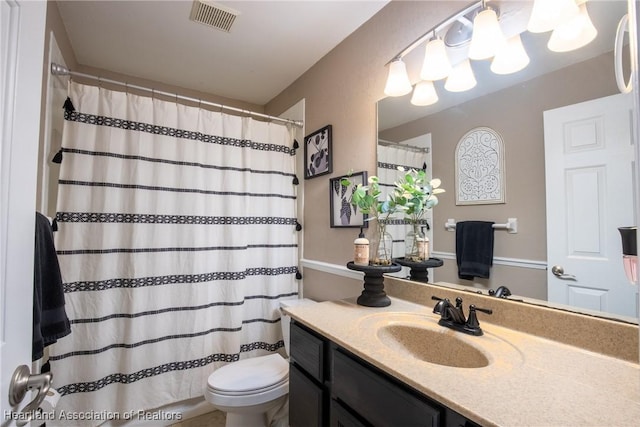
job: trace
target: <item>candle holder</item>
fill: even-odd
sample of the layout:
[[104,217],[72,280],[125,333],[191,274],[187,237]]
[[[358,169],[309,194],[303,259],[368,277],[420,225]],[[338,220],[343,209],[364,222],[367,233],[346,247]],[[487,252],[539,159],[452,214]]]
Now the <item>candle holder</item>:
[[388,273],[397,272],[401,270],[401,266],[397,264],[393,264],[384,266],[372,265],[357,265],[352,261],[347,264],[347,268],[352,270],[364,272],[364,289],[356,301],[358,305],[370,307],[384,307],[389,306],[391,302],[384,290],[384,279],[383,274]]
[[439,267],[443,265],[443,260],[438,258],[430,258],[426,260],[420,261],[413,261],[403,258],[394,258],[393,261],[397,264],[411,268],[410,269],[410,280],[419,281],[419,282],[428,283],[428,268],[434,268]]

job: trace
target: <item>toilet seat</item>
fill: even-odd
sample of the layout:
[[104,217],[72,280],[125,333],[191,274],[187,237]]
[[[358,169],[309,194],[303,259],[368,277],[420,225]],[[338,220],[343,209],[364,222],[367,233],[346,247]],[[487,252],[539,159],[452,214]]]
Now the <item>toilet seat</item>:
[[278,354],[269,355],[246,359],[226,365],[213,372],[208,378],[206,399],[214,405],[235,406],[243,406],[259,404],[273,400],[288,393],[288,378],[289,366],[286,360]]

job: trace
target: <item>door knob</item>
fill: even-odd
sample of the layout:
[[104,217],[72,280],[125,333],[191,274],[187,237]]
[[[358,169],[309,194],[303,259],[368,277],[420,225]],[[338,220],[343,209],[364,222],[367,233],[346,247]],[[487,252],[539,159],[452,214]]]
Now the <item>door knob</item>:
[[28,424],[34,413],[40,406],[51,386],[52,375],[50,372],[31,375],[30,370],[27,365],[20,365],[14,372],[9,387],[9,403],[14,406],[20,403],[26,395],[27,391],[37,388],[39,392],[34,399],[27,405],[23,408],[22,412],[28,415],[23,419],[18,419],[17,424],[19,427]]
[[552,267],[552,273],[557,277],[564,280],[572,280],[576,281],[578,279],[573,275],[569,274],[565,274],[564,271],[563,267],[558,265],[556,265]]

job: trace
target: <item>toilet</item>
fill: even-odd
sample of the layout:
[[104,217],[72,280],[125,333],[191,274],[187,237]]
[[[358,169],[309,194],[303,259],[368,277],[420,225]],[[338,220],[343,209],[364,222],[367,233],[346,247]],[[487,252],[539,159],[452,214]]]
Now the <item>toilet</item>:
[[[245,359],[228,364],[216,370],[209,376],[205,393],[206,400],[218,409],[226,413],[226,427],[260,427],[268,425],[268,419],[272,418],[277,419],[285,416],[288,396],[289,380],[289,362],[278,353],[273,354]],[[283,314],[281,318],[281,325],[286,352],[289,356],[289,343],[290,317]],[[315,303],[308,299],[297,299],[280,301],[280,308]],[[281,425],[287,426],[286,418]]]

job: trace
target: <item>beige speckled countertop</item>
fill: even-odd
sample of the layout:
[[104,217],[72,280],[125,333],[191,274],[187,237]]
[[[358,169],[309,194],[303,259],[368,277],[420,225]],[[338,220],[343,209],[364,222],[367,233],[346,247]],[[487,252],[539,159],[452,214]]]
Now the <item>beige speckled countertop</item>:
[[[477,314],[485,334],[476,338],[437,325],[438,317],[427,307],[392,297],[392,305],[382,308],[361,307],[352,299],[292,307],[285,310],[295,319],[365,360],[431,398],[447,406],[482,426],[623,426],[634,425],[640,421],[640,365],[567,345],[489,323],[482,313]],[[379,328],[393,324],[420,324],[445,335],[452,335],[488,355],[489,366],[481,368],[458,368],[425,362],[401,350],[400,346],[392,348],[382,342],[377,332]]]

